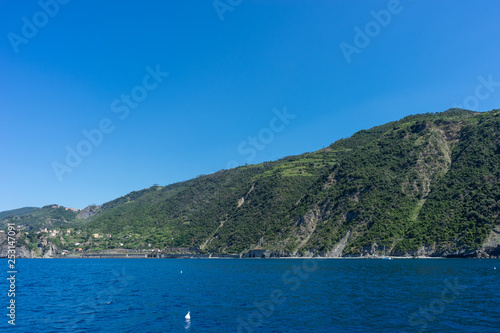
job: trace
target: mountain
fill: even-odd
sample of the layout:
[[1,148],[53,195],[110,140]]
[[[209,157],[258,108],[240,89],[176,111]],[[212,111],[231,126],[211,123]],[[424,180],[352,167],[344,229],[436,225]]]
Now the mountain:
[[108,237],[84,243],[101,249],[119,247],[134,248],[199,247],[202,252],[237,253],[251,249],[268,249],[276,255],[317,256],[373,256],[385,253],[398,256],[500,256],[500,224],[498,216],[500,205],[500,109],[482,113],[459,109],[451,109],[441,113],[430,113],[408,116],[400,120],[358,132],[349,138],[339,140],[323,150],[284,158],[277,161],[239,167],[167,186],[157,186],[130,193],[100,206],[89,207],[67,221],[80,230],[83,241],[93,233],[107,234]]
[[41,208],[29,207],[8,211],[0,213],[1,217],[5,212],[6,214],[0,218],[0,225],[5,225],[8,223],[12,222],[25,228],[29,229],[52,228],[57,228],[66,227],[78,221],[76,218],[79,210],[71,208],[67,208],[54,204],[52,205],[47,205]]
[[0,220],[1,220],[9,216],[20,216],[28,214],[39,208],[37,207],[25,207],[21,208],[12,210],[4,211],[0,212]]

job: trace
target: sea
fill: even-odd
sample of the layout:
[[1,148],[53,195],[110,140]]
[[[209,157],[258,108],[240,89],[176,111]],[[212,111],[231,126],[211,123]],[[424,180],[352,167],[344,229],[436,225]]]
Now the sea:
[[[5,272],[0,284],[1,332],[246,332],[496,332],[500,332],[500,259],[396,259],[392,260],[372,259],[16,259],[16,274],[10,275],[7,260],[2,258],[0,264]],[[11,302],[13,298],[15,306],[13,322]],[[14,285],[15,296],[9,292]]]

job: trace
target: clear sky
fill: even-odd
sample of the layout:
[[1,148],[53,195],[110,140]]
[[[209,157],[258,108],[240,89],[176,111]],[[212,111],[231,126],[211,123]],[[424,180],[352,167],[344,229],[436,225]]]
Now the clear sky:
[[381,1],[315,0],[269,0],[139,1],[51,0],[31,1],[1,0],[0,8],[0,210],[57,203],[67,207],[82,208],[90,204],[101,204],[132,191],[158,184],[165,185],[241,164],[262,162],[320,149],[359,130],[399,119],[409,114],[441,111],[458,106],[483,111],[500,108],[500,1],[385,0]]

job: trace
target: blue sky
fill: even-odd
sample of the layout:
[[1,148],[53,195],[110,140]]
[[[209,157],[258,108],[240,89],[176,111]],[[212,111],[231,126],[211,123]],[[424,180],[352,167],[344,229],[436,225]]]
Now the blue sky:
[[25,1],[3,0],[0,4],[0,179],[0,210],[57,203],[68,207],[83,208],[90,204],[101,204],[132,191],[158,184],[165,185],[240,164],[267,161],[318,149],[360,130],[401,118],[409,114],[441,111],[457,106],[483,111],[500,108],[500,41],[500,1],[409,1],[368,1],[268,1],[211,0],[203,1]]

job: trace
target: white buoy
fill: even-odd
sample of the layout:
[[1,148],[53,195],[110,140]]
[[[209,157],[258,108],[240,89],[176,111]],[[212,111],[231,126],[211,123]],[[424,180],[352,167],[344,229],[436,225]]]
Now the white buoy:
[[181,269],[180,274],[182,274],[182,270]]
[[496,270],[496,267],[494,267],[494,270]]
[[190,315],[190,311],[188,311],[187,315],[185,317],[186,320],[190,320],[191,316]]

